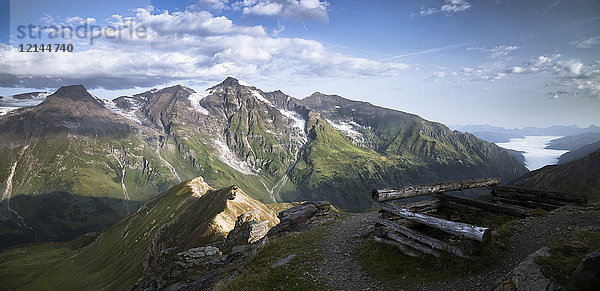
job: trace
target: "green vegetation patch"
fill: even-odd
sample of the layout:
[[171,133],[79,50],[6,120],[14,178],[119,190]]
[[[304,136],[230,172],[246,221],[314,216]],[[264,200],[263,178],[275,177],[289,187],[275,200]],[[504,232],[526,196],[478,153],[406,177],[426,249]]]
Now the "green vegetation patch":
[[[323,238],[330,223],[326,223],[310,231],[290,234],[282,237],[273,237],[269,241],[247,264],[241,272],[236,278],[222,286],[223,290],[323,290],[327,288],[324,282],[320,282],[317,278],[312,276],[312,272],[316,264],[323,259],[319,249],[319,245]],[[274,263],[291,255],[296,255],[287,264],[274,268],[270,268]]]
[[567,284],[568,289],[574,288],[574,286],[569,286],[569,281],[570,277],[578,265],[586,254],[596,249],[600,248],[600,233],[585,231],[576,231],[571,239],[562,241],[553,245],[550,250],[550,256],[544,257],[535,257],[535,262],[541,267],[542,273],[545,277],[550,278],[562,284]]

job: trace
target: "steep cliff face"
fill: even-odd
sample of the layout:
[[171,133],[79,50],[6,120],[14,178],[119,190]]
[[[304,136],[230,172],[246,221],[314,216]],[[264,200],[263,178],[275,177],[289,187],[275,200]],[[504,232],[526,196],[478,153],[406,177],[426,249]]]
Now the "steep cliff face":
[[590,202],[595,202],[600,201],[600,150],[597,150],[580,159],[557,165],[546,166],[540,169],[533,171],[518,178],[510,183],[511,185],[525,187],[585,194]]

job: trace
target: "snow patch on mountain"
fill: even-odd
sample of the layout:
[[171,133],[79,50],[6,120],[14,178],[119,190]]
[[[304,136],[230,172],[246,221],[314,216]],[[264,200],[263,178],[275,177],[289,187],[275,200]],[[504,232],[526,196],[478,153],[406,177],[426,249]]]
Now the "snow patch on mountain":
[[341,132],[358,142],[363,140],[363,136],[360,132],[356,130],[362,128],[359,124],[353,121],[345,122],[340,120],[338,124],[332,120],[326,119],[327,122],[337,130]]
[[128,100],[132,105],[131,110],[127,111],[124,110],[116,105],[114,101],[105,99],[100,101],[105,105],[103,106],[112,112],[113,112],[123,116],[139,124],[140,125],[142,125],[142,121],[135,115],[135,113],[141,106],[141,104],[134,99],[130,97],[126,97]]
[[204,98],[208,96],[213,92],[211,91],[205,91],[201,93],[197,93],[195,92],[190,94],[188,97],[189,100],[195,109],[202,114],[207,115],[209,115],[209,111],[205,108],[200,105],[200,101]]
[[289,119],[292,119],[295,123],[291,126],[298,128],[302,131],[304,131],[306,123],[306,122],[299,113],[293,111],[289,111],[284,109],[279,109],[282,115],[283,115]]
[[252,168],[248,166],[248,164],[244,161],[239,160],[237,157],[229,148],[224,142],[219,139],[216,139],[213,144],[218,154],[219,159],[223,162],[239,172],[243,174],[250,175],[256,175]]
[[275,107],[271,102],[264,97],[263,97],[261,93],[255,90],[251,90],[252,94],[256,99],[261,101],[267,104],[268,106]]

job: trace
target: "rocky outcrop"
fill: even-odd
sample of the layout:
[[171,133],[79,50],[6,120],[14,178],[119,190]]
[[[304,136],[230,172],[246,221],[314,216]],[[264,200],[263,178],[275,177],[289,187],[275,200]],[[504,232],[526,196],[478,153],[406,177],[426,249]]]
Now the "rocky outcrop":
[[328,202],[319,201],[321,202],[306,202],[283,211],[278,214],[281,222],[269,231],[269,235],[273,235],[285,232],[303,230],[310,228],[310,223],[308,223],[313,217],[322,216],[329,213],[331,206],[332,205]]
[[264,237],[268,232],[270,228],[269,221],[260,221],[258,215],[258,211],[254,210],[256,211],[247,212],[239,216],[236,221],[235,226],[233,230],[229,232],[225,245],[229,248],[234,246],[241,245],[252,244],[258,241]]
[[598,249],[586,255],[585,256],[577,267],[572,276],[572,278],[576,286],[582,290],[593,290],[599,286],[600,286],[600,249]]
[[175,262],[181,266],[187,268],[199,265],[204,261],[218,255],[222,255],[221,251],[217,247],[211,246],[207,246],[201,247],[192,248],[186,251],[177,254],[179,260]]
[[530,255],[515,267],[495,289],[497,291],[531,290],[543,290],[552,291],[561,289],[555,282],[543,275],[540,266],[535,261],[534,257],[545,257],[550,256],[549,248],[543,247]]

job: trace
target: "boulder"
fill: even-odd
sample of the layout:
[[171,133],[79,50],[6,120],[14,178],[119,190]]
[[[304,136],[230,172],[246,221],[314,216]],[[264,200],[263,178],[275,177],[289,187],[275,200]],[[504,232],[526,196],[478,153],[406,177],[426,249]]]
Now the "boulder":
[[296,257],[296,254],[293,254],[286,257],[275,262],[271,267],[272,268],[276,268],[280,266],[284,265],[288,263],[295,257]]
[[310,221],[314,223],[319,222],[312,218],[318,216],[323,216],[328,214],[331,208],[331,204],[329,202],[321,201],[312,201],[310,202],[306,202],[280,212],[278,216],[280,219],[280,223],[274,227],[269,231],[269,235],[273,235],[279,233],[291,231],[305,230],[311,227],[311,225],[307,225],[307,221]]
[[207,258],[213,257],[221,254],[220,250],[217,247],[209,246],[202,247],[192,248],[186,251],[177,254],[181,262],[179,265],[183,266],[188,267],[199,265]]
[[270,228],[268,220],[264,221],[259,221],[258,211],[251,211],[241,214],[237,219],[235,223],[234,229],[230,231],[227,237],[226,241],[226,245],[229,247],[240,245],[252,244],[258,241],[264,237],[268,232]]
[[597,290],[598,286],[600,286],[600,248],[590,253],[584,256],[584,257],[574,272],[572,278],[577,287],[583,290]]

